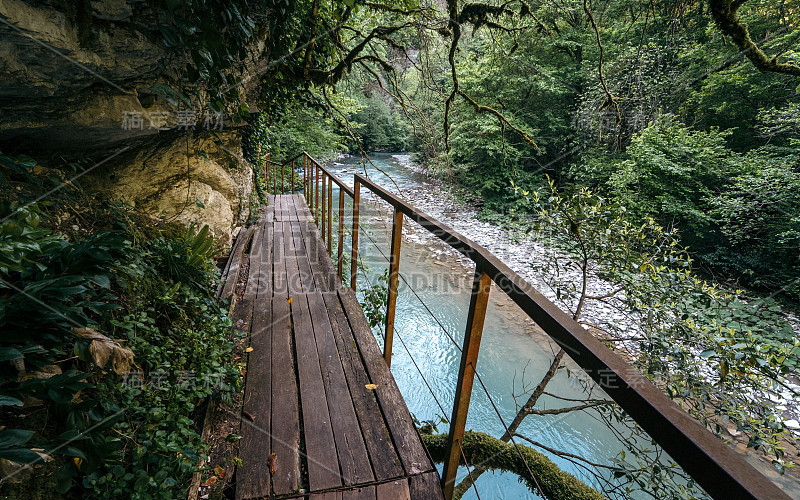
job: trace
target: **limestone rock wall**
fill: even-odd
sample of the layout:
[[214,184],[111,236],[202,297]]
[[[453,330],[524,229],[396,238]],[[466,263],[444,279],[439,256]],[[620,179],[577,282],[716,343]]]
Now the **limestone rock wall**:
[[87,187],[113,200],[124,201],[139,210],[161,220],[177,221],[187,225],[194,223],[200,226],[207,223],[215,237],[224,243],[230,242],[233,228],[245,223],[249,215],[249,199],[252,188],[252,171],[244,159],[235,133],[213,135],[197,133],[193,134],[177,134],[143,146],[121,157],[119,161],[89,174],[84,182]]
[[[56,157],[91,158],[96,163],[124,150],[90,175],[91,180],[82,184],[116,199],[122,199],[158,218],[210,225],[215,235],[228,240],[233,229],[247,218],[253,171],[244,159],[235,132],[225,122],[221,146],[203,127],[203,110],[196,111],[198,122],[193,131],[177,130],[177,108],[152,89],[160,85],[180,83],[180,66],[165,46],[158,26],[166,23],[157,2],[141,0],[0,0],[0,152],[9,155],[26,154],[46,165]],[[124,126],[125,116],[138,116],[144,121],[138,126]],[[152,116],[166,117],[162,123],[152,123]]]

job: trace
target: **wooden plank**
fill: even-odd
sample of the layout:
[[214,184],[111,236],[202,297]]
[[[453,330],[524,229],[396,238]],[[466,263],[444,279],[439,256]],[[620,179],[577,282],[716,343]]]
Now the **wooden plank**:
[[286,258],[286,245],[285,241],[286,235],[283,229],[283,222],[276,220],[273,224],[273,246],[272,250],[274,274],[273,283],[273,295],[285,295],[288,300],[289,292],[287,281],[286,266],[285,262]]
[[416,500],[444,500],[444,496],[441,487],[438,473],[434,471],[409,477],[409,484],[411,497]]
[[309,293],[314,292],[316,288],[314,282],[314,278],[311,267],[308,254],[305,249],[305,244],[303,240],[303,234],[301,230],[299,222],[292,222],[292,232],[300,274],[302,289],[302,293]]
[[258,283],[262,265],[261,258],[263,247],[263,234],[264,228],[263,224],[258,224],[255,228],[252,238],[252,242],[250,246],[249,257],[249,262],[248,279],[243,297],[250,300],[254,300],[257,293]]
[[[255,262],[250,262],[245,290],[243,297],[234,297],[235,301],[231,317],[235,328],[242,332],[249,333],[251,329],[251,322],[258,281],[258,275],[260,267],[260,251],[262,232],[263,226],[259,225],[254,227],[252,239],[251,252],[247,258]],[[253,256],[254,249],[258,254]]]
[[350,485],[371,482],[374,478],[364,441],[361,435],[360,429],[332,330],[332,326],[321,294],[315,293],[307,296],[315,336],[320,368],[326,396],[331,426],[333,430],[342,479],[345,485]]
[[357,416],[376,479],[381,481],[402,476],[403,471],[374,393],[365,387],[370,382],[344,313],[336,293],[326,293],[322,295],[331,321],[332,329],[355,411]]
[[[251,268],[259,266],[258,281],[249,285],[257,290],[254,302],[250,346],[253,350],[248,355],[247,373],[241,430],[242,438],[239,445],[239,456],[243,459],[241,467],[237,469],[236,497],[241,499],[267,496],[270,492],[270,479],[268,463],[271,450],[271,412],[272,408],[271,351],[271,263],[269,259],[269,247],[260,246],[257,253],[251,257]],[[264,239],[271,237],[271,228],[264,227]],[[258,266],[254,264],[258,256]]]
[[[295,244],[292,232],[292,222],[287,221],[282,223],[282,229],[284,232],[285,251],[286,279],[288,286],[289,298],[303,293],[303,289],[300,268],[298,261],[298,253]],[[301,253],[301,259],[306,257]]]
[[294,296],[291,306],[292,323],[294,327],[301,408],[303,420],[303,434],[307,456],[306,464],[308,473],[310,491],[321,490],[338,487],[342,485],[330,416],[327,405],[326,397],[310,315],[308,302],[305,295]]
[[308,497],[311,500],[342,500],[342,492],[335,491],[337,492],[331,492],[312,494]]
[[227,298],[233,295],[238,278],[241,260],[243,252],[252,234],[253,228],[243,228],[238,236],[234,247],[229,258],[230,262],[229,268],[225,283],[219,295],[222,298]]
[[376,500],[376,490],[375,486],[369,486],[365,487],[343,491],[342,500]]
[[314,277],[317,290],[325,292],[335,291],[338,287],[334,268],[332,262],[326,252],[324,244],[320,238],[320,234],[316,226],[311,223],[306,223],[300,222],[300,227],[303,234],[303,240]]
[[403,466],[408,475],[435,470],[423,445],[397,385],[383,359],[373,334],[352,290],[340,288],[338,294],[371,381],[378,386],[375,392]]
[[274,283],[272,307],[272,417],[272,449],[276,456],[275,473],[272,478],[274,494],[283,495],[297,491],[301,486],[301,480],[299,450],[300,440],[298,391],[293,352],[290,319],[290,313],[288,289],[285,284],[286,268],[283,252],[283,240],[282,223],[276,221],[273,228],[274,233],[273,254]]
[[376,486],[376,493],[378,498],[382,500],[410,500],[411,498],[409,489],[408,480],[404,478],[404,479],[383,483]]

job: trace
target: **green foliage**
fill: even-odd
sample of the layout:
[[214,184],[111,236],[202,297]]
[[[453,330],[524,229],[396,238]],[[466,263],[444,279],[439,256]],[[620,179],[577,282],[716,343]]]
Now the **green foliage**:
[[[782,317],[780,308],[773,300],[750,300],[721,290],[697,277],[690,268],[691,261],[675,233],[667,231],[649,218],[643,225],[630,224],[624,209],[583,188],[562,194],[552,184],[549,196],[541,201],[536,227],[544,231],[540,235],[548,244],[573,256],[565,266],[559,252],[551,252],[539,268],[545,276],[552,276],[550,283],[560,300],[578,316],[586,301],[602,302],[625,316],[627,323],[636,325],[636,332],[626,332],[616,322],[600,325],[619,338],[634,336],[638,339],[633,363],[649,378],[711,430],[722,436],[722,424],[732,425],[749,437],[749,445],[771,456],[777,469],[793,463],[783,452],[782,439],[792,439],[782,424],[781,412],[770,401],[777,394],[788,390],[784,376],[795,371],[800,350],[800,340]],[[591,291],[604,284],[614,287],[615,291],[593,296]],[[583,287],[575,285],[582,280]]]
[[254,158],[259,147],[262,153],[271,152],[271,161],[284,162],[300,152],[305,151],[319,160],[323,161],[346,149],[345,140],[338,132],[337,126],[332,119],[328,118],[320,108],[307,106],[297,103],[289,106],[283,116],[279,120],[270,121],[266,114],[259,114],[250,128],[245,148],[249,158]]
[[361,140],[363,148],[368,151],[404,151],[408,148],[410,139],[409,127],[399,110],[390,108],[377,92],[360,103],[362,107],[350,117],[353,128],[357,130]]
[[711,200],[712,214],[730,245],[736,251],[726,253],[718,252],[715,256],[728,266],[734,267],[734,271],[747,277],[749,284],[775,289],[780,287],[793,298],[800,297],[796,281],[800,274],[797,258],[800,246],[800,156],[796,150],[765,149],[752,152],[746,156],[748,168],[732,178],[732,186]]
[[625,155],[625,160],[609,165],[610,175],[606,182],[609,190],[621,204],[627,207],[636,220],[652,216],[664,223],[673,223],[689,235],[692,241],[702,239],[712,222],[709,210],[709,200],[715,188],[723,185],[728,177],[741,170],[742,159],[726,147],[725,139],[728,133],[712,130],[708,132],[694,131],[671,119],[667,118],[658,121],[635,136]]
[[[386,310],[388,298],[388,289],[389,269],[379,276],[376,284],[367,287],[362,290],[362,300],[360,300],[361,305],[369,324],[379,335],[383,335],[383,330],[386,320]],[[368,272],[368,268],[359,260],[358,267],[365,276]]]
[[[158,238],[135,247],[124,232],[101,232],[70,242],[43,228],[37,206],[5,205],[2,210],[0,238],[0,294],[0,405],[4,406],[3,429],[0,433],[0,456],[20,463],[43,461],[33,447],[60,458],[53,464],[58,492],[71,491],[89,498],[173,498],[182,494],[183,487],[204,449],[191,415],[211,395],[227,400],[240,384],[240,374],[230,361],[235,337],[229,320],[211,293],[217,278],[209,258],[214,251],[207,227],[196,233],[192,227],[179,239]],[[132,350],[136,369],[122,372],[115,357],[112,371],[96,353],[110,344],[119,350],[121,341]],[[77,333],[87,327],[107,334],[103,346]],[[26,417],[38,404],[45,411],[47,424]]]
[[208,100],[211,108],[217,111],[225,110],[226,103],[234,104],[237,111],[247,112],[246,106],[240,107],[239,79],[244,71],[244,66],[250,55],[250,44],[258,29],[255,20],[258,14],[246,0],[159,0],[160,5],[167,12],[163,19],[164,23],[158,26],[165,46],[179,55],[185,65],[181,81],[188,85],[183,93],[164,84],[151,90],[176,105],[190,105],[189,95]]

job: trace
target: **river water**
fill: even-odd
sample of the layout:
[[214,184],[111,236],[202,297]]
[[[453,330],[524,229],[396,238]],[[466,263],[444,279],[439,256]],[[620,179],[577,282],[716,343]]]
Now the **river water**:
[[[403,235],[396,317],[396,329],[391,370],[411,412],[420,422],[435,421],[439,432],[447,432],[449,426],[441,420],[450,417],[460,359],[459,347],[464,337],[474,266],[454,252],[446,245],[406,218]],[[477,368],[480,379],[475,381],[469,413],[467,428],[500,437],[532,390],[539,382],[550,365],[557,347],[501,290],[492,288]],[[609,424],[603,413],[594,409],[554,415],[528,415],[518,432],[547,447],[580,456],[591,462],[613,465],[631,434],[625,426]],[[366,173],[378,184],[409,199],[413,203],[448,198],[425,176],[390,154],[375,154],[371,158],[375,165],[359,166],[359,158],[344,158],[327,166],[352,187],[353,172]],[[391,210],[362,187],[362,211],[359,253],[366,266],[359,275],[359,291],[368,290],[376,285],[388,266]],[[553,409],[576,405],[575,400],[607,398],[570,359],[565,358],[566,367],[559,370],[536,405],[536,409]],[[477,491],[481,498],[507,499],[536,498],[513,473],[487,472],[476,481]],[[543,451],[557,466],[598,488],[600,481],[581,461],[562,457]],[[607,471],[599,471],[612,484],[623,484]],[[350,235],[345,234],[345,254],[349,254]],[[629,495],[633,498],[653,498],[642,493]],[[477,498],[476,492],[471,490],[463,498]],[[463,466],[458,479],[467,476]],[[350,227],[351,221],[345,217],[345,227]]]

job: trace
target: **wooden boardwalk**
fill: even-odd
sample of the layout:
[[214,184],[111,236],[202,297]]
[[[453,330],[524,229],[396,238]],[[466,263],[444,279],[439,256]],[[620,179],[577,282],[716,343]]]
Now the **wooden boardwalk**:
[[407,408],[352,290],[342,287],[333,264],[302,195],[272,195],[266,215],[257,225],[239,234],[225,270],[221,296],[236,296],[232,315],[237,328],[251,333],[247,369],[239,455],[243,462],[235,474],[236,499],[265,498],[354,499],[443,499],[439,476],[417,433]]

